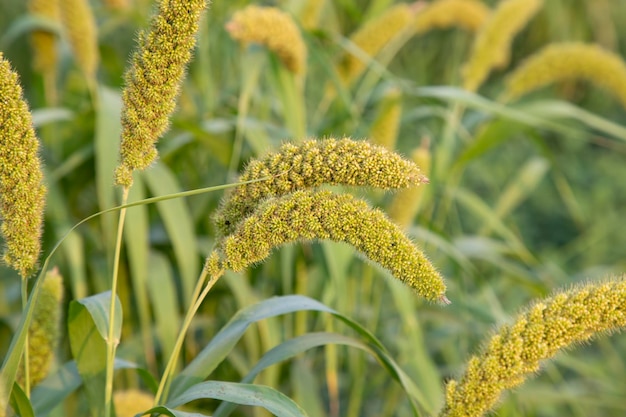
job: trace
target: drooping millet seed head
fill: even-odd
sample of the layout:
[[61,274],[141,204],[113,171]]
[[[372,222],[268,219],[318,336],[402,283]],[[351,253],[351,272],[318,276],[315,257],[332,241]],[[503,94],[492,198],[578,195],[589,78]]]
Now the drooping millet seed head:
[[18,80],[18,75],[12,71],[9,63],[0,52],[0,220],[2,224],[0,230],[5,241],[4,260],[9,266],[18,271],[23,278],[27,278],[35,269],[41,249],[41,240],[46,190],[43,184],[43,176],[39,154],[39,143],[35,135],[31,114],[25,101]]
[[510,100],[517,98],[545,85],[564,80],[581,79],[587,80],[604,88],[615,95],[620,101],[623,107],[626,108],[626,64],[620,56],[597,45],[574,42],[550,44],[530,57],[525,61],[507,77],[504,98]]
[[240,178],[242,182],[269,176],[268,180],[238,186],[226,195],[214,217],[219,236],[224,237],[231,233],[239,222],[253,211],[259,201],[269,197],[283,195],[297,190],[315,187],[325,184],[333,185],[366,186],[384,189],[396,189],[414,186],[429,182],[416,164],[380,146],[373,145],[366,141],[357,141],[346,138],[339,140],[332,139],[318,140],[308,140],[298,144],[285,143],[277,152],[268,154],[250,163]]
[[502,68],[509,63],[513,38],[519,33],[543,6],[543,0],[502,0],[490,15],[485,24],[481,26],[474,41],[468,62],[462,68],[463,87],[467,90],[476,92],[494,68]]
[[296,74],[302,73],[306,67],[307,50],[300,31],[294,20],[290,15],[275,7],[264,7],[252,5],[236,12],[225,27],[233,39],[246,44],[254,43],[266,46],[269,50],[274,52],[286,68]]
[[574,344],[586,341],[598,334],[617,330],[626,326],[626,280],[622,279],[601,283],[591,284],[559,294],[533,305],[516,319],[513,324],[501,327],[478,355],[471,358],[464,375],[459,381],[451,380],[446,387],[446,404],[439,416],[445,417],[476,417],[481,416],[494,407],[504,390],[519,386],[526,379],[538,371],[542,360],[552,358],[557,352]]
[[369,208],[365,202],[347,194],[338,195],[328,191],[301,190],[279,197],[269,198],[259,205],[223,242],[220,248],[223,258],[223,266],[236,271],[241,271],[268,257],[273,249],[288,243],[303,240],[329,240],[348,243],[371,260],[389,271],[395,277],[413,289],[421,296],[431,301],[446,302],[445,293],[445,284],[440,274],[426,257],[381,210]]
[[469,31],[475,32],[482,26],[487,19],[490,13],[489,7],[479,0],[437,0],[432,2],[426,7],[418,12],[415,19],[415,29],[418,34],[425,33],[433,29],[443,29],[453,27],[459,27]]
[[157,157],[156,143],[159,138],[169,127],[169,118],[176,106],[176,101],[187,64],[191,58],[200,19],[203,11],[207,5],[207,0],[160,0],[158,8],[158,12],[152,19],[149,31],[139,34],[139,49],[133,54],[131,66],[125,75],[126,85],[123,92],[122,127],[122,139],[120,147],[121,161],[116,170],[116,184],[129,188],[132,183],[132,171],[146,169]]

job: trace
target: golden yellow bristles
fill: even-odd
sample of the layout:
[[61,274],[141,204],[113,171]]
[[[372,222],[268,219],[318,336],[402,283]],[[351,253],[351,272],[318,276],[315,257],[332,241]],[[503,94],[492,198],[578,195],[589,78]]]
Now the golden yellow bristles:
[[591,284],[556,295],[532,306],[519,316],[513,324],[501,327],[478,355],[471,358],[464,375],[460,381],[453,380],[446,386],[446,404],[440,416],[453,417],[462,417],[482,416],[496,404],[503,391],[521,385],[526,378],[539,370],[541,361],[551,358],[560,350],[581,342],[587,341],[597,334],[614,331],[626,326],[626,282],[622,276],[620,280]]
[[267,177],[271,179],[237,187],[228,193],[216,213],[214,218],[218,231],[218,236],[226,236],[234,230],[238,223],[253,211],[260,200],[270,197],[283,195],[301,189],[317,187],[323,184],[359,186],[369,186],[384,189],[397,189],[427,183],[428,179],[422,173],[417,165],[384,148],[365,141],[356,141],[346,138],[340,140],[328,139],[318,141],[308,140],[298,144],[285,143],[276,153],[271,153],[250,163],[240,178],[240,182]]
[[370,129],[370,137],[373,143],[384,147],[390,150],[394,150],[400,127],[402,112],[402,103],[400,90],[397,88],[391,88],[385,95],[381,102],[378,114]]
[[615,95],[626,109],[626,64],[620,56],[604,49],[597,45],[580,43],[559,43],[549,45],[530,57],[508,76],[506,82],[505,99],[512,100],[548,84],[564,80],[579,79],[587,80],[604,88]]
[[27,278],[35,269],[40,252],[46,190],[43,184],[43,176],[39,154],[39,144],[33,128],[31,114],[23,97],[17,74],[12,71],[9,63],[0,52],[0,218],[2,225],[0,229],[6,243],[3,258],[8,265],[18,271],[23,278]]
[[87,78],[91,80],[95,79],[97,69],[99,62],[99,56],[97,36],[97,28],[94,15],[88,0],[63,0],[59,2],[64,31],[67,37],[75,58],[76,62]]
[[[34,54],[33,65],[35,71],[42,73],[46,84],[48,99],[53,102],[56,101],[54,85],[56,77],[56,73],[57,63],[56,34],[49,31],[41,30],[35,30],[31,32],[31,42]],[[53,22],[60,22],[60,13],[58,0],[30,0],[28,4],[28,9],[30,14],[41,17]]]
[[[407,3],[401,3],[391,7],[379,16],[372,20],[367,22],[359,29],[350,36],[349,40],[366,55],[370,57],[374,57],[388,44],[405,30],[412,25],[416,11],[416,9]],[[341,79],[346,85],[350,84],[360,76],[367,67],[367,63],[360,58],[351,54],[347,54],[340,66],[339,71]]]
[[287,69],[296,74],[302,73],[306,68],[306,62],[307,50],[299,29],[290,15],[274,7],[263,7],[251,5],[235,13],[232,18],[227,24],[226,28],[232,38],[245,44],[254,43],[263,45],[276,54]]
[[113,396],[113,402],[117,417],[132,417],[139,413],[145,412],[153,407],[154,399],[152,395],[136,389],[129,389],[127,390],[115,392]]
[[[56,269],[47,272],[42,285],[40,295],[34,310],[31,324],[29,328],[29,364],[30,386],[36,385],[45,378],[48,374],[60,336],[60,324],[63,296],[63,279]],[[19,367],[17,379],[20,382],[23,378],[23,367]]]
[[185,67],[191,58],[200,19],[203,11],[207,5],[207,0],[160,0],[157,14],[152,19],[149,31],[139,34],[139,49],[133,54],[132,65],[125,75],[126,86],[123,92],[122,127],[122,139],[120,147],[121,161],[116,170],[115,180],[117,185],[129,187],[133,184],[132,171],[147,168],[157,157],[156,141],[168,129],[170,116],[176,106],[176,101],[185,71]]
[[513,39],[518,32],[522,30],[543,5],[543,0],[502,0],[479,31],[473,45],[469,59],[462,69],[463,87],[469,91],[477,91],[493,69],[502,68],[509,63],[511,46]]
[[[410,187],[398,191],[394,196],[388,211],[390,218],[401,227],[405,228],[411,225],[413,220],[419,209],[425,190],[423,187]],[[429,149],[430,143],[429,139],[425,138],[420,145],[411,155],[411,159],[419,166],[425,175],[429,175],[431,166],[431,153]]]
[[372,261],[377,263],[428,300],[446,302],[444,281],[441,276],[422,252],[379,210],[369,208],[366,203],[348,194],[338,195],[328,191],[313,191],[308,190],[295,192],[278,198],[270,198],[261,203],[252,214],[242,221],[235,231],[225,239],[221,249],[223,253],[224,266],[235,271],[241,271],[268,257],[273,249],[288,243],[303,240],[321,240],[325,239],[348,243]]
[[437,0],[432,2],[426,7],[416,14],[414,26],[417,34],[425,33],[435,29],[443,29],[453,27],[459,27],[472,32],[476,32],[485,22],[489,16],[490,10],[481,0]]

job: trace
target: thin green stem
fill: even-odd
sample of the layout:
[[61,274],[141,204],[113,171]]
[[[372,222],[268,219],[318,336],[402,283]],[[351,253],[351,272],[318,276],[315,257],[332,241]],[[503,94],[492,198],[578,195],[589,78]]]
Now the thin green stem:
[[[126,213],[126,208],[120,209],[115,249],[112,278],[110,307],[109,312],[109,325],[106,343],[107,347],[106,379],[105,386],[105,404],[104,417],[111,417],[111,410],[113,390],[114,363],[116,350],[119,340],[114,340],[115,307],[115,303],[117,291],[117,280],[118,276],[122,241],[124,224]],[[129,192],[129,187],[123,189],[122,205],[126,204]]]
[[179,333],[173,350],[160,381],[160,383],[155,398],[155,406],[159,405],[162,400],[168,397],[171,381],[171,375],[175,367],[179,357],[185,337],[190,326],[192,320],[204,299],[213,286],[223,274],[223,270],[216,274],[209,277],[209,280],[202,290],[202,287],[208,274],[207,268],[203,268],[194,292],[193,300],[196,300],[189,310],[188,310]]
[[[30,399],[30,381],[29,346],[29,340],[28,331],[26,333],[24,344],[23,360],[24,374],[24,384],[23,386],[25,395]],[[27,308],[28,298],[28,279],[22,279],[21,284],[21,293],[22,307],[23,311]]]

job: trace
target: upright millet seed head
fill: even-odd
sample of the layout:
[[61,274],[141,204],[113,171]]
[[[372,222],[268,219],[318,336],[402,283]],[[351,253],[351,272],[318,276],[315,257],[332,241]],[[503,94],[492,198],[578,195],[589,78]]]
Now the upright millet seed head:
[[39,145],[32,123],[32,117],[22,93],[17,74],[12,71],[9,63],[0,51],[0,220],[2,224],[0,229],[5,241],[5,248],[3,258],[7,265],[18,271],[23,278],[27,278],[35,269],[41,249],[41,238],[43,224],[46,188],[43,184],[43,176],[39,154]]

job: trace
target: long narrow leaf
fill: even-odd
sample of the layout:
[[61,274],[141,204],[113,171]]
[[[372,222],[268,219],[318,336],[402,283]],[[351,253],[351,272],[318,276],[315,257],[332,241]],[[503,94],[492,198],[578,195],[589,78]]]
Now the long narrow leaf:
[[[419,398],[422,403],[425,399],[423,395],[410,379],[387,353],[378,347],[374,347],[357,339],[339,334],[324,332],[306,334],[282,343],[269,351],[264,355],[250,372],[242,379],[241,383],[252,383],[257,375],[262,371],[270,366],[291,358],[312,348],[334,344],[342,345],[356,348],[364,351],[375,357],[390,373],[394,379],[399,381],[410,398]],[[223,403],[216,411],[212,417],[225,417],[229,415],[235,407],[232,403]]]
[[168,407],[176,407],[198,399],[217,399],[244,405],[257,406],[263,407],[278,417],[307,417],[306,412],[299,407],[295,402],[273,388],[265,386],[216,381],[207,381],[193,386],[179,396],[174,400],[168,403]]
[[188,366],[173,380],[171,391],[171,398],[175,398],[188,388],[206,379],[225,358],[240,339],[248,327],[253,323],[267,318],[299,311],[318,311],[330,313],[334,315],[365,337],[377,344],[379,349],[385,349],[371,333],[353,321],[321,303],[308,297],[293,295],[290,296],[276,297],[268,299],[239,311],[213,338],[210,342]]

